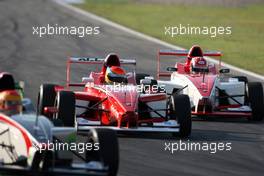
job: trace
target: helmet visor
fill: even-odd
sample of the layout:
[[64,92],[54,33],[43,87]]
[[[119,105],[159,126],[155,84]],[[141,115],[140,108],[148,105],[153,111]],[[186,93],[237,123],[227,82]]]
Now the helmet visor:
[[120,75],[112,73],[110,73],[107,75],[109,80],[113,82],[122,83],[127,83],[127,76],[125,75]]

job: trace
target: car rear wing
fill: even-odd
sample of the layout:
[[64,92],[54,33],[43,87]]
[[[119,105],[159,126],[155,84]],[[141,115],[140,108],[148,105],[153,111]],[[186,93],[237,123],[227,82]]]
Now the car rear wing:
[[[189,50],[180,50],[166,49],[162,49],[160,50],[159,51],[159,55],[172,56],[188,56],[189,52]],[[222,53],[218,51],[205,51],[204,53],[203,51],[203,56],[214,57],[221,57],[222,55]]]
[[[170,77],[171,73],[172,72],[166,71],[160,71],[160,56],[186,56],[186,58],[189,54],[189,50],[183,50],[165,49],[160,49],[159,51],[158,49],[157,60],[157,79],[159,79],[159,77]],[[208,57],[221,57],[222,55],[222,53],[218,51],[204,51],[203,54],[203,56]],[[219,59],[219,68],[221,68],[221,59]]]
[[[105,59],[104,58],[100,58],[84,57],[71,57],[70,59],[69,57],[68,63],[73,63],[88,64],[103,64]],[[136,65],[136,60],[134,59],[120,59],[120,63],[124,65]]]
[[[97,65],[103,65],[105,59],[104,58],[86,57],[70,57],[67,61],[67,65],[66,72],[67,76],[66,77],[66,87],[72,86],[79,87],[85,86],[85,84],[83,83],[71,83],[70,79],[71,65],[72,64],[80,64]],[[123,65],[135,65],[136,67],[136,60],[134,59],[120,59],[120,64]]]

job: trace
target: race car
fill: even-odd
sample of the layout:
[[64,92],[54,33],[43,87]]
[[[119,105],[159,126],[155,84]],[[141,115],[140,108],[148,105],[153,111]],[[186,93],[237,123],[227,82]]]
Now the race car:
[[118,141],[114,131],[107,129],[103,129],[87,128],[85,133],[78,132],[76,128],[72,127],[68,127],[60,121],[55,120],[51,121],[44,116],[40,116],[34,112],[33,106],[30,100],[23,98],[23,86],[15,82],[13,77],[10,73],[4,72],[0,74],[0,175],[4,174],[13,175],[97,175],[116,176],[118,168]]
[[[215,51],[209,51],[203,52],[199,46],[195,45],[189,50],[175,50],[167,49],[159,50],[157,60],[158,65],[157,72],[158,83],[166,86],[166,92],[171,93],[184,94],[190,97],[192,113],[193,116],[206,117],[218,116],[225,117],[245,117],[251,120],[259,121],[263,119],[264,115],[263,90],[261,82],[248,82],[247,77],[241,76],[233,76],[229,74],[230,70],[226,68],[221,68],[221,52]],[[172,58],[176,64],[172,67],[167,67],[166,72],[162,64],[167,61],[168,57]],[[208,63],[207,58],[208,57],[215,57],[219,58],[219,64]],[[171,79],[165,81],[166,77]]]
[[66,176],[64,175],[77,176],[91,175],[102,176],[114,176],[117,174],[118,166],[118,141],[114,131],[107,129],[97,129],[93,128],[87,129],[86,133],[81,133],[77,132],[76,128],[55,126],[48,118],[34,114],[21,114],[10,116],[10,117],[0,113],[0,175],[30,175],[34,176],[47,175],[56,175]]
[[[136,61],[133,59],[119,59],[119,56],[111,52],[106,58],[77,58],[71,57],[67,62],[67,82],[65,86],[50,84],[44,84],[40,86],[38,107],[40,114],[46,115],[55,120],[59,115],[65,124],[72,126],[77,125],[79,130],[86,129],[86,126],[96,126],[102,128],[110,128],[122,132],[165,132],[182,137],[188,137],[191,132],[191,116],[190,101],[188,95],[167,95],[166,92],[162,92],[162,87],[157,86],[157,81],[152,77],[146,77],[141,74],[136,74]],[[73,63],[89,65],[84,69],[95,69],[98,71],[92,71],[85,76],[80,83],[71,82],[71,68]],[[73,87],[78,87],[82,89],[72,91]],[[83,109],[81,113],[77,113],[76,109]],[[76,119],[69,119],[76,113]],[[84,104],[79,104],[80,101],[85,102]],[[126,67],[125,71],[122,67]]]

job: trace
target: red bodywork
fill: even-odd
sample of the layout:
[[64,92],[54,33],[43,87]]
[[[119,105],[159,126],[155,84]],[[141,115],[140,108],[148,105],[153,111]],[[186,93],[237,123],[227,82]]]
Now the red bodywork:
[[[81,100],[89,102],[88,107],[81,107],[76,105],[77,108],[87,108],[87,111],[81,114],[77,114],[77,116],[90,121],[99,121],[101,125],[105,126],[126,127],[135,127],[139,126],[143,123],[165,122],[168,119],[165,117],[154,118],[146,116],[143,117],[139,112],[139,103],[143,103],[160,101],[168,99],[166,93],[145,94],[141,97],[141,93],[137,91],[137,87],[135,79],[134,73],[131,73],[128,77],[128,85],[119,85],[124,87],[122,89],[117,91],[110,88],[114,85],[106,85],[104,80],[106,67],[106,61],[102,59],[92,58],[70,58],[67,63],[67,83],[65,88],[58,86],[55,91],[66,90],[71,90],[71,87],[83,87],[83,89],[79,91],[74,91],[76,100]],[[102,69],[98,72],[91,72],[88,78],[93,80],[92,82],[72,83],[71,84],[70,75],[71,64],[76,64],[80,64],[97,65],[101,65]],[[112,63],[107,64],[120,66],[129,65],[137,66],[135,60],[127,60],[113,61],[112,59]]]
[[[222,56],[221,52],[215,51],[203,52],[199,46],[195,45],[189,50],[170,50],[172,49],[159,50],[157,60],[157,79],[160,79],[160,77],[170,77],[172,73],[170,72],[165,72],[160,70],[160,56],[173,56],[177,57],[186,56],[185,63],[176,63],[174,68],[177,68],[177,73],[185,76],[197,89],[202,97],[201,101],[195,106],[200,106],[197,111],[193,110],[191,115],[208,116],[213,116],[236,117],[249,117],[253,114],[250,112],[236,112],[224,111],[228,108],[238,108],[242,106],[240,104],[223,106],[221,105],[215,107],[210,100],[210,96],[213,89],[215,89],[215,82],[219,75],[219,71],[217,71],[221,69],[221,56]],[[193,73],[190,69],[192,58],[197,57],[219,57],[219,62],[218,66],[212,65],[208,65],[208,73]],[[206,108],[206,106],[212,107],[214,108]]]

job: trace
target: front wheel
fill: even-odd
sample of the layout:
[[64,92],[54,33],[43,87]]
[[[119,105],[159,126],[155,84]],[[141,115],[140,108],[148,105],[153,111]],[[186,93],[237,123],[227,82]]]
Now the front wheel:
[[91,129],[89,133],[88,134],[88,142],[93,144],[93,146],[97,146],[91,151],[87,151],[86,154],[86,160],[87,162],[95,160],[103,163],[105,167],[108,167],[108,176],[116,176],[118,171],[119,159],[119,153],[118,140],[115,131],[108,129],[104,129],[100,128],[102,129]]
[[248,96],[249,104],[252,110],[252,120],[257,121],[261,121],[263,119],[264,115],[264,105],[263,88],[261,83],[259,82],[249,82],[247,88],[247,94]]
[[64,126],[69,127],[75,127],[76,120],[75,117],[75,95],[73,92],[69,91],[60,91],[59,93],[58,91],[57,97],[55,102],[55,106],[56,106],[58,111],[59,112],[55,113],[55,119],[57,119],[61,121]]
[[180,126],[180,129],[179,134],[175,133],[173,133],[174,136],[178,136],[178,135],[183,138],[184,138],[188,137],[191,133],[192,124],[191,113],[191,106],[190,101],[188,95],[180,94],[176,94],[174,93],[171,97],[169,104],[170,112],[169,114],[171,119],[176,119]]
[[52,115],[46,114],[44,112],[44,108],[47,107],[53,107],[56,97],[56,93],[55,89],[56,85],[52,84],[42,84],[40,87],[38,98],[38,103],[37,108],[38,114],[48,116],[46,117],[52,118]]

